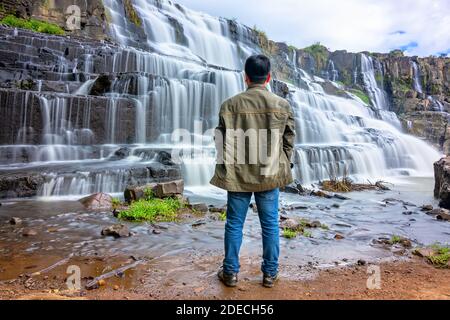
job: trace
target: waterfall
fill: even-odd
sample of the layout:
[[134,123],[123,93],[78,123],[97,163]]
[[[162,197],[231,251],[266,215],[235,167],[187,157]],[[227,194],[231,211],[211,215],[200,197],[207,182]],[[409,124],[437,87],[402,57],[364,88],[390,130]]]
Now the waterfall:
[[329,80],[335,82],[338,80],[339,76],[339,72],[335,68],[334,62],[330,59],[328,63],[327,74],[327,80]]
[[[361,72],[366,90],[369,94],[371,100],[373,104],[376,108],[381,109],[388,110],[388,105],[387,98],[383,88],[380,88],[377,82],[375,75],[374,61],[372,57],[369,57],[364,54],[361,54]],[[380,67],[378,71],[381,76],[381,80],[383,77],[381,68]],[[382,80],[381,81],[380,85],[382,85]]]
[[420,79],[420,73],[419,68],[417,62],[413,61],[410,63],[412,64],[413,72],[413,89],[419,93],[423,93],[422,87]]
[[[214,170],[215,153],[213,139],[206,131],[217,126],[220,107],[224,100],[246,90],[242,71],[245,58],[261,51],[250,28],[235,22],[193,11],[167,0],[130,0],[141,21],[140,27],[127,19],[122,0],[103,0],[109,22],[109,34],[119,45],[104,44],[100,47],[80,46],[74,56],[65,54],[66,44],[49,38],[36,40],[40,47],[48,48],[57,58],[49,76],[51,82],[63,81],[67,88],[55,93],[46,92],[49,79],[44,79],[38,92],[8,97],[7,104],[20,105],[18,126],[10,145],[0,146],[1,169],[41,170],[45,181],[39,194],[43,196],[83,195],[95,192],[121,193],[128,184],[141,184],[154,181],[147,167],[155,163],[155,150],[181,149],[182,171],[187,186],[207,186]],[[361,54],[361,65],[355,68],[355,80],[361,75],[374,107],[369,107],[356,98],[344,98],[326,94],[322,86],[325,80],[308,74],[297,65],[295,51],[292,58],[296,76],[305,85],[300,88],[289,84],[289,100],[294,110],[297,135],[294,156],[296,178],[305,184],[346,174],[355,179],[373,179],[404,174],[423,176],[432,175],[432,164],[440,155],[424,142],[401,132],[400,122],[395,114],[390,112],[382,81],[382,68],[376,60]],[[172,140],[172,132],[176,129],[184,129],[190,132],[190,138],[200,142],[194,147],[184,141]],[[329,81],[336,81],[339,75],[332,60],[327,67]],[[91,95],[94,87],[103,78],[102,91]],[[121,158],[114,157],[118,149],[126,149],[127,153]],[[77,79],[85,79],[83,84]]]

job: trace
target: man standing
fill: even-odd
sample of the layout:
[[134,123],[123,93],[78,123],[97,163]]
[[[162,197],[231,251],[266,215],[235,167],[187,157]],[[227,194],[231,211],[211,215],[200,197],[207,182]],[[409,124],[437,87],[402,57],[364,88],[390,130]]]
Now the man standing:
[[252,195],[254,194],[262,230],[263,246],[263,260],[261,269],[263,273],[263,286],[272,288],[278,277],[279,243],[279,226],[278,221],[279,189],[293,182],[291,171],[291,159],[295,138],[293,113],[289,102],[270,92],[266,87],[271,79],[271,66],[269,58],[263,55],[255,55],[247,59],[245,66],[245,78],[248,89],[244,92],[227,100],[222,104],[219,116],[219,125],[216,129],[215,141],[218,155],[215,174],[210,183],[228,191],[225,233],[225,256],[222,267],[217,275],[225,285],[232,287],[237,286],[239,269],[239,253],[242,241],[244,224]]

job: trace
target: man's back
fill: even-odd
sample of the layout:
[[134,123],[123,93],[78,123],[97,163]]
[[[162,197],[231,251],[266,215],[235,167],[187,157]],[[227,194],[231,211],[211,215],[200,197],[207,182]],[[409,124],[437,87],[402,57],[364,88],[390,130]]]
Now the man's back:
[[223,159],[218,159],[215,175],[211,181],[212,184],[229,191],[240,192],[256,192],[273,189],[287,185],[292,182],[290,161],[294,144],[294,122],[292,110],[288,102],[267,90],[264,85],[250,85],[248,90],[224,102],[219,113],[220,121],[217,129],[224,139],[216,139],[216,142],[223,142],[222,146],[217,146],[218,150],[222,150]]

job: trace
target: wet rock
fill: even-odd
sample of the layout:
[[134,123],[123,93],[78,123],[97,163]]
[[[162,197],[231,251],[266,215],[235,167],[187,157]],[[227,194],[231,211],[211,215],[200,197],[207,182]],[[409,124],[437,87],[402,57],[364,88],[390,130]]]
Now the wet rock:
[[441,208],[436,208],[432,210],[425,213],[428,215],[430,215],[435,217],[440,220],[447,220],[450,215],[450,210],[445,209]]
[[313,191],[309,194],[312,196],[320,197],[324,198],[331,199],[333,196],[320,190],[316,190],[318,191]]
[[365,260],[361,259],[357,261],[357,265],[361,266],[365,266],[367,263]]
[[96,193],[81,199],[79,201],[85,208],[89,210],[93,210],[110,209],[112,206],[112,199],[113,199],[110,195],[103,193]]
[[182,195],[184,190],[184,180],[179,179],[181,180],[177,180],[169,182],[161,183],[157,184],[156,188],[155,189],[155,196],[159,198],[163,198],[175,196],[180,195]]
[[103,228],[102,232],[101,230],[101,235],[106,236],[112,236],[116,238],[125,237],[130,237],[131,235],[130,231],[129,231],[128,227],[122,224],[117,224],[107,227]]
[[344,196],[339,194],[335,194],[333,197],[340,200],[350,200],[350,198]]
[[36,230],[30,228],[26,228],[22,231],[22,235],[26,237],[35,236],[38,234]]
[[421,211],[428,212],[426,211],[431,211],[433,210],[433,206],[431,205],[424,205],[421,207]]
[[444,213],[442,212],[436,216],[436,219],[439,220],[446,221],[450,221],[450,214],[448,213]]
[[290,185],[291,186],[287,186],[281,189],[282,192],[292,194],[300,194],[301,192],[296,186]]
[[161,234],[161,230],[155,229],[153,229],[152,232],[153,234],[157,235]]
[[446,156],[448,157],[443,158],[434,164],[435,186],[434,190],[434,194],[435,198],[440,199],[439,206],[446,209],[450,209],[450,156]]
[[21,219],[17,217],[12,217],[9,221],[10,224],[13,225],[18,225],[22,224],[22,219]]
[[131,152],[130,148],[126,147],[122,147],[115,151],[112,156],[109,157],[110,162],[111,161],[115,161],[122,160],[130,156]]
[[337,234],[333,237],[335,238],[333,239],[340,240],[344,239],[344,236],[339,234]]
[[125,202],[130,203],[141,199],[145,199],[148,194],[147,193],[150,189],[153,195],[157,186],[157,183],[150,183],[140,186],[129,186],[125,189],[124,194],[124,196]]
[[167,152],[163,151],[162,151],[158,153],[157,157],[157,161],[165,165],[171,166],[174,165],[171,154]]
[[311,228],[320,228],[322,225],[320,221],[314,221],[310,222],[306,221],[305,224],[306,227]]
[[198,227],[202,225],[205,225],[206,223],[206,221],[204,220],[200,220],[195,222],[192,224],[192,227]]
[[281,229],[297,230],[301,229],[301,227],[300,223],[293,219],[289,219],[291,218],[281,221],[280,226]]
[[333,204],[332,207],[335,208],[340,208],[340,205],[338,204]]
[[412,253],[415,255],[420,257],[425,258],[431,257],[435,255],[435,253],[434,249],[430,248],[417,248],[419,249],[415,249]]
[[208,206],[204,203],[198,203],[196,204],[189,204],[188,207],[192,210],[197,212],[204,213],[208,212]]
[[100,75],[96,80],[91,89],[90,95],[96,96],[100,96],[104,94],[110,90],[111,84],[112,83],[110,77],[107,75]]
[[215,207],[211,205],[209,207],[209,211],[212,213],[221,213],[227,210],[227,206],[219,207]]
[[412,215],[416,213],[412,211],[411,211],[406,211],[401,214],[406,215]]
[[129,186],[125,189],[124,194],[124,198],[127,203],[131,203],[132,201],[136,201],[141,199],[145,199],[147,195],[149,189],[153,196],[158,198],[177,197],[186,202],[182,195],[184,188],[184,180],[173,180],[173,181],[157,183],[151,183],[139,186]]

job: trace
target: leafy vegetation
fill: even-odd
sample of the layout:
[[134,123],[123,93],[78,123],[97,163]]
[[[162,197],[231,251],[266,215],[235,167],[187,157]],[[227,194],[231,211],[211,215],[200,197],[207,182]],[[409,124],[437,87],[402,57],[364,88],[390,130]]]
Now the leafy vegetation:
[[132,203],[127,210],[120,212],[118,216],[121,219],[131,221],[165,222],[172,222],[177,220],[177,211],[183,207],[182,202],[178,199],[174,198],[160,199],[154,198],[144,200],[140,200]]
[[260,30],[256,25],[253,27],[253,31],[259,35],[260,36],[266,39],[268,39],[267,36],[267,35],[264,31]]
[[441,246],[437,244],[436,244],[432,246],[432,247],[435,252],[435,254],[428,257],[427,257],[430,262],[434,265],[438,267],[444,268],[448,268],[449,267],[450,255],[450,247]]
[[312,238],[312,233],[310,231],[306,230],[304,230],[302,234],[303,236],[308,238]]
[[0,23],[11,27],[15,27],[19,28],[26,29],[38,32],[43,33],[58,35],[64,35],[65,33],[63,29],[57,25],[46,22],[33,19],[26,19],[18,18],[13,15],[8,15],[1,20]]
[[291,229],[285,228],[283,231],[282,236],[288,239],[292,239],[296,237],[298,233],[297,231]]
[[350,90],[351,94],[352,93],[362,100],[365,104],[369,105],[371,102],[369,96],[362,91],[357,89],[353,89],[355,88],[351,89]]
[[224,211],[220,213],[219,216],[219,220],[222,221],[226,221],[226,211]]
[[142,25],[142,21],[139,15],[135,9],[131,1],[132,0],[125,0],[124,3],[125,10],[126,14],[130,21],[134,23],[135,25],[140,26]]
[[112,201],[112,208],[115,209],[119,208],[120,207],[122,203],[121,203],[120,199],[116,198],[113,198]]
[[389,241],[390,244],[392,245],[400,243],[402,241],[402,237],[397,235],[393,235]]
[[144,191],[144,198],[147,200],[151,200],[155,197],[154,194],[153,190],[150,188],[146,188]]
[[316,62],[316,67],[320,70],[321,70],[325,69],[327,61],[328,61],[329,53],[328,49],[319,42],[316,43],[303,49],[302,50],[312,55]]

